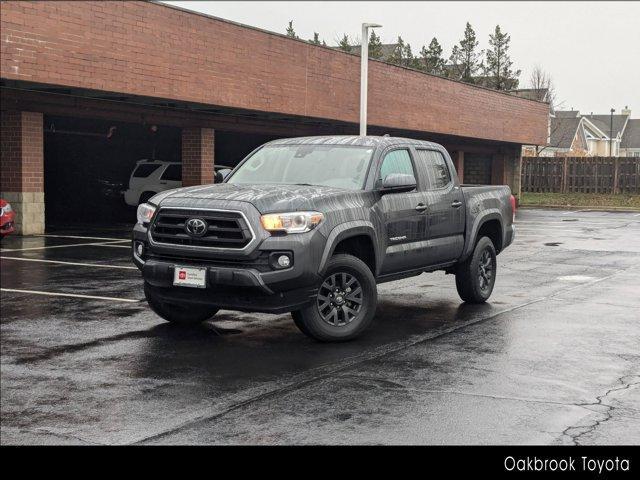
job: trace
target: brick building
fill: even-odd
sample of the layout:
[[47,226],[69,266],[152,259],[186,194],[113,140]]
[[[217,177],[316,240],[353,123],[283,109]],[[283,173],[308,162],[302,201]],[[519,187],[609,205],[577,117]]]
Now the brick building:
[[[63,199],[61,192],[73,173],[85,167],[87,180],[93,172],[114,168],[148,132],[147,126],[158,126],[162,133],[152,139],[154,155],[157,146],[181,153],[184,186],[212,181],[214,158],[221,155],[225,164],[233,163],[266,139],[286,136],[357,133],[359,109],[359,57],[251,27],[157,3],[143,2],[33,2],[5,1],[0,4],[1,16],[2,197],[12,202],[18,214],[17,227],[24,233],[39,233],[45,229],[45,212],[52,212]],[[519,192],[520,145],[546,143],[549,105],[371,60],[369,68],[369,134],[387,133],[440,142],[449,150],[465,183],[487,182],[509,184],[514,192]],[[117,135],[101,135],[106,127]],[[130,164],[125,162],[122,171],[130,172]],[[86,147],[81,159],[76,153]]]

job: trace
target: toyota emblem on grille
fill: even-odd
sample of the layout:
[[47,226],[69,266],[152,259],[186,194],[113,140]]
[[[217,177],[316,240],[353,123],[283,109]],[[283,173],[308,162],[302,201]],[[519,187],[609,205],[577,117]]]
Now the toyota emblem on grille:
[[203,220],[199,218],[192,218],[186,221],[185,228],[186,232],[190,235],[199,237],[204,235],[207,230],[207,223]]

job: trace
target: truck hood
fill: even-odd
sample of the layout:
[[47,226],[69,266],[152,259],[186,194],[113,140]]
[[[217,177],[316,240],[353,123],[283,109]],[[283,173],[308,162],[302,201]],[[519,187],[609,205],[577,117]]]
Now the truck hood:
[[204,200],[210,200],[212,208],[222,206],[217,202],[232,201],[238,201],[250,203],[261,213],[292,211],[299,211],[320,209],[329,202],[335,210],[337,204],[345,207],[358,197],[363,192],[333,187],[272,184],[233,184],[221,183],[219,184],[189,187],[165,191],[153,197],[150,201],[159,206],[169,198],[172,205],[181,204],[184,199],[184,207],[189,207],[196,203],[201,206]]

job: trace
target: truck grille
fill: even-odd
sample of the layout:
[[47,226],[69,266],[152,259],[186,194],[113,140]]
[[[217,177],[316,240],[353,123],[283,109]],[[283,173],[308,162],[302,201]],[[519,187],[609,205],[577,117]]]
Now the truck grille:
[[[253,238],[251,230],[244,217],[240,212],[230,211],[220,211],[181,209],[174,209],[160,208],[151,227],[151,238],[156,243],[197,247],[207,247],[233,249],[243,249]],[[185,227],[187,221],[194,218],[204,220],[206,227],[204,234],[197,236],[189,233]]]

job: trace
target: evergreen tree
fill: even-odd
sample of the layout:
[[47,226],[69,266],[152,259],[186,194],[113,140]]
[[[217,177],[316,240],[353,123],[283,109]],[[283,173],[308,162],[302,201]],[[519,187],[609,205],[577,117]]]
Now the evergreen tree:
[[408,67],[415,68],[417,63],[412,51],[411,47],[409,43],[405,43],[403,50],[403,53],[402,66]]
[[512,71],[512,65],[513,63],[508,53],[510,41],[510,36],[502,32],[499,25],[496,25],[494,33],[489,35],[489,42],[490,48],[486,53],[486,65],[483,61],[483,68],[484,74],[487,78],[487,86],[499,90],[509,90],[517,88],[518,84],[518,77],[521,72],[520,70]]
[[286,29],[286,35],[289,37],[294,38],[298,38],[293,27],[293,20],[289,21],[288,26]]
[[479,62],[483,52],[477,52],[476,49],[479,43],[476,38],[476,34],[468,21],[466,25],[463,39],[453,48],[450,60],[452,67],[450,74],[453,78],[470,83],[474,82],[474,76],[480,67]]
[[314,33],[313,39],[310,39],[309,42],[315,45],[320,45],[324,43],[325,42],[321,42],[319,38],[319,33],[315,32]]
[[382,43],[380,38],[372,29],[370,36],[368,46],[368,54],[369,58],[378,59],[382,58]]
[[404,52],[405,48],[405,44],[401,36],[399,36],[395,45],[392,51],[387,60],[390,63],[397,65],[402,65]]
[[339,49],[346,52],[351,52],[352,47],[350,43],[349,39],[346,33],[345,33],[340,41],[339,40],[338,47]]
[[437,75],[441,75],[445,74],[445,67],[446,63],[442,55],[443,50],[437,39],[434,37],[431,41],[428,48],[423,46],[420,55],[420,68],[428,73]]

